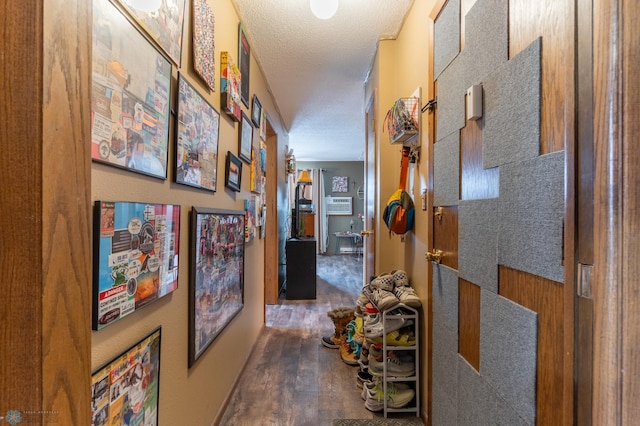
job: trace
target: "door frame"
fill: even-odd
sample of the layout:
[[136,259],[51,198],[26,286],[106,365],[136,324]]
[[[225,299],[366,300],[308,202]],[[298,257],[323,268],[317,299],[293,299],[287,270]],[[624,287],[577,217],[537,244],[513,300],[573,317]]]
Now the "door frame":
[[377,165],[378,159],[376,155],[376,148],[377,136],[375,119],[377,110],[377,89],[374,89],[371,99],[367,102],[365,110],[365,128],[364,189],[365,193],[364,200],[364,218],[363,229],[370,232],[365,235],[363,232],[363,283],[368,283],[371,277],[375,272],[376,237],[375,216],[375,211],[377,204]]

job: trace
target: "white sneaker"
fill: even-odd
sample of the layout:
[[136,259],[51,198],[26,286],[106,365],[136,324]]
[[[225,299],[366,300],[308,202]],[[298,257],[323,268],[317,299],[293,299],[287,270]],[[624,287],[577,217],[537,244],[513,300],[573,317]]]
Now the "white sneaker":
[[421,302],[420,298],[416,294],[414,289],[408,286],[400,286],[395,288],[393,292],[395,296],[401,301],[399,302],[411,307],[418,308],[421,306]]

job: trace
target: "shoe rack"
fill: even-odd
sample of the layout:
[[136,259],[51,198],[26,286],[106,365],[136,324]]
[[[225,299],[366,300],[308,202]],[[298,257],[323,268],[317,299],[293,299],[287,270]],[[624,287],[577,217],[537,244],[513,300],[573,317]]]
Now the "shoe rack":
[[[414,400],[407,405],[401,408],[394,408],[388,407],[388,398],[384,398],[384,417],[386,418],[389,413],[415,413],[418,418],[420,415],[419,359],[419,314],[417,310],[404,304],[400,303],[382,312],[383,332],[382,346],[384,365],[382,378],[383,378],[384,395],[388,395],[388,384],[392,382],[408,383],[412,386],[415,392]],[[392,331],[387,331],[387,319],[390,315],[394,318],[403,318],[407,320],[413,320],[413,325],[404,328],[412,328],[416,342],[410,346],[400,346],[388,344],[386,336]],[[392,376],[388,371],[388,360],[389,351],[393,351],[399,354],[404,353],[409,353],[413,354],[415,368],[414,375],[407,377],[400,377]]]

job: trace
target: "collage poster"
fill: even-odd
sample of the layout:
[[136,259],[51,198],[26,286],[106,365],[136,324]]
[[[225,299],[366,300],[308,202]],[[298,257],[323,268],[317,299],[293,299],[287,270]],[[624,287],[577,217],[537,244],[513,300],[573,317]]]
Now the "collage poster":
[[161,329],[158,328],[131,348],[92,374],[91,390],[92,426],[101,426],[145,425],[153,426],[157,425],[158,417],[158,408],[160,353],[160,345]]
[[195,256],[191,257],[193,275],[191,292],[190,331],[189,366],[200,356],[217,336],[244,306],[244,253],[245,211],[232,212],[193,208],[192,224],[195,238]]
[[172,205],[119,202],[96,201],[96,213],[97,233],[94,237],[94,274],[93,329],[99,330],[175,290],[178,282],[178,261],[179,239],[180,205]]
[[167,169],[170,105],[171,63],[147,41],[135,27],[107,0],[94,0],[93,6],[92,84],[91,97],[91,154],[93,160],[166,180]]

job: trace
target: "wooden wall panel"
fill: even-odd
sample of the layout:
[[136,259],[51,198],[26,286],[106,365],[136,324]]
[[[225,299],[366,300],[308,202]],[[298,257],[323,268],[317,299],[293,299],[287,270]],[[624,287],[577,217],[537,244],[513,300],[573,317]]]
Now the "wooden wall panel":
[[460,183],[461,181],[460,195],[462,200],[494,198],[498,197],[499,193],[499,168],[484,169],[482,163],[482,138],[483,118],[476,120],[467,120],[465,128],[462,129],[460,135],[461,170]]
[[28,0],[0,3],[0,15],[5,36],[1,38],[3,59],[0,63],[0,112],[2,116],[0,135],[4,154],[0,160],[0,204],[6,207],[0,211],[1,245],[0,267],[4,271],[0,310],[0,410],[14,409],[21,412],[21,424],[90,424],[90,325],[91,257],[89,128],[91,33],[91,3],[77,0]]
[[2,287],[0,294],[0,398],[0,415],[4,416],[9,409],[41,409],[42,391],[42,367],[41,363],[42,343],[42,297],[43,286],[41,226],[42,206],[40,202],[42,194],[42,106],[42,3],[37,0],[5,1],[0,3],[0,17],[2,32],[0,39],[2,58],[0,62],[0,113],[1,119],[0,138],[3,154],[0,158],[0,220],[0,268],[3,272]]
[[640,95],[640,71],[637,66],[640,46],[640,29],[637,23],[640,18],[640,7],[636,0],[594,0],[594,129],[595,157],[594,274],[593,296],[594,306],[594,375],[593,424],[622,425],[637,424],[640,413],[640,380],[640,365],[637,352],[640,345],[640,266],[640,255],[640,198],[638,194],[640,151],[638,140],[640,125],[637,118]]
[[46,0],[44,4],[43,117],[44,124],[42,140],[43,158],[43,217],[42,226],[44,283],[42,324],[43,328],[43,410],[59,413],[56,418],[59,424],[88,424],[90,417],[90,357],[91,335],[88,319],[91,314],[91,175],[90,148],[90,91],[92,7],[90,2],[79,0]]
[[509,0],[509,57],[511,58],[521,51],[538,37],[542,35],[542,94],[541,127],[541,153],[544,154],[565,149],[565,143],[573,143],[572,125],[574,113],[573,61],[574,55],[574,17],[575,7],[573,1],[563,0]]
[[564,286],[553,281],[524,272],[500,266],[499,271],[499,294],[529,309],[538,313],[538,330],[537,375],[536,391],[537,399],[536,406],[537,410],[536,423],[540,425],[571,424],[573,419],[566,419],[562,420],[564,401],[567,397],[563,389],[565,380],[564,371]]
[[443,250],[444,254],[441,263],[453,269],[458,269],[458,206],[448,206],[443,208],[443,214],[440,220],[434,216],[433,221],[433,245],[435,249]]
[[459,347],[458,352],[480,373],[480,316],[481,294],[481,288],[474,284],[463,279],[459,279],[459,300],[458,313],[459,317],[458,321],[459,331]]
[[625,0],[622,4],[622,14],[624,18],[623,51],[623,64],[624,85],[622,89],[625,96],[622,109],[624,128],[624,164],[623,191],[625,195],[623,233],[625,240],[625,246],[623,262],[623,286],[622,325],[623,333],[622,369],[624,373],[622,385],[623,390],[622,401],[622,424],[632,424],[640,419],[640,379],[640,364],[637,351],[640,346],[640,309],[638,308],[640,300],[640,243],[638,239],[640,235],[640,195],[638,189],[640,182],[640,151],[638,144],[640,125],[638,118],[638,108],[640,104],[640,72],[637,67],[640,62],[640,29],[638,23],[640,16],[640,6],[637,1]]

